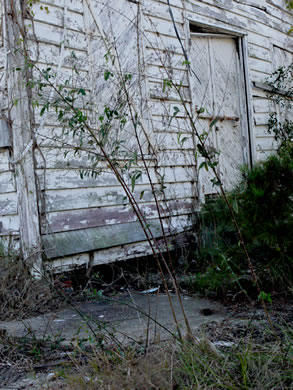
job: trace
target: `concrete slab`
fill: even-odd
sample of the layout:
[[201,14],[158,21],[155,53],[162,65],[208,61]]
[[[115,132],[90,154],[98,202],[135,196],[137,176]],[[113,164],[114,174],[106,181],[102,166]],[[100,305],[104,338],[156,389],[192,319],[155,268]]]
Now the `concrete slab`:
[[[69,307],[56,312],[20,321],[0,322],[0,328],[5,329],[9,335],[18,337],[31,336],[39,338],[49,337],[54,339],[63,337],[66,344],[78,339],[86,339],[92,335],[88,323],[98,335],[112,333],[121,341],[130,340],[138,340],[146,337],[147,328],[149,332],[149,339],[157,338],[164,339],[173,336],[170,334],[176,330],[168,299],[167,294],[144,294],[136,293],[126,293],[113,298],[104,298],[93,301],[82,302],[76,305],[76,309]],[[192,329],[196,329],[201,325],[212,320],[221,320],[225,318],[224,308],[220,304],[198,297],[182,296],[184,308]],[[177,297],[172,294],[172,301],[177,318],[183,333],[185,332],[183,316]]]

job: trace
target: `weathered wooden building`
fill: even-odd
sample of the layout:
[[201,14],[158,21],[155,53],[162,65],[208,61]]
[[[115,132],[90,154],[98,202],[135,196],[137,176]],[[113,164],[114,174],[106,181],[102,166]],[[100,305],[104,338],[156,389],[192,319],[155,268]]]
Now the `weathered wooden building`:
[[[144,255],[150,251],[143,231],[119,182],[103,158],[99,161],[89,158],[96,146],[80,133],[72,133],[51,104],[60,91],[74,90],[77,97],[75,103],[88,114],[88,120],[96,131],[112,122],[110,143],[121,148],[119,167],[128,162],[128,168],[120,169],[143,213],[153,228],[154,235],[161,235],[154,195],[156,190],[166,230],[181,233],[190,227],[192,214],[202,200],[216,191],[211,182],[211,174],[204,169],[198,169],[202,159],[197,153],[197,140],[191,125],[191,118],[200,132],[209,131],[207,145],[220,151],[218,168],[227,190],[237,179],[240,164],[252,164],[274,149],[274,139],[267,131],[268,114],[275,109],[267,96],[266,80],[278,67],[292,63],[293,39],[288,33],[293,21],[284,0],[48,0],[34,1],[2,0],[1,70],[0,175],[0,236],[15,244],[19,239],[25,258],[33,257],[36,265],[41,264],[44,252],[49,262],[57,271],[85,264],[97,264]],[[113,106],[114,118],[108,118],[107,110]],[[124,78],[127,92],[121,93],[121,82]],[[148,170],[142,169],[142,153]],[[122,115],[114,113],[119,105]],[[149,184],[149,172],[154,188]],[[45,84],[40,88],[40,77]]]

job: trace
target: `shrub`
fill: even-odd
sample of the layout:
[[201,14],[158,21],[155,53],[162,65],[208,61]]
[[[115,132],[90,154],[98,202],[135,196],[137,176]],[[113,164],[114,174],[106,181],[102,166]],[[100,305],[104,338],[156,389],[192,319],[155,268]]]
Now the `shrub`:
[[[228,198],[236,214],[239,225],[254,265],[260,278],[263,288],[270,289],[279,289],[289,288],[293,280],[293,262],[292,258],[293,248],[292,238],[293,234],[293,145],[288,143],[285,147],[281,148],[276,155],[272,155],[263,162],[256,164],[253,169],[243,168],[241,182],[228,194]],[[228,208],[221,197],[213,201],[205,204],[199,214],[199,247],[197,255],[197,263],[201,270],[195,280],[195,287],[203,291],[212,291],[217,294],[225,293],[229,290],[236,291],[245,290],[250,287],[252,283],[242,251],[239,245],[236,231],[232,223]]]

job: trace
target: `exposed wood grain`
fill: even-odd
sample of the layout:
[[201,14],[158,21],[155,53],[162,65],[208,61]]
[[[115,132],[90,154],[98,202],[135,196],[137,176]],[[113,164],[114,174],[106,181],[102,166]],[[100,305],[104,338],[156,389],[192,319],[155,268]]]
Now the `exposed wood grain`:
[[19,216],[15,214],[16,215],[10,215],[0,216],[0,234],[1,238],[4,237],[12,235],[19,235],[19,231],[20,225],[19,220]]
[[[29,120],[31,114],[29,97],[26,88],[23,87],[23,78],[20,72],[9,71],[8,74],[8,86],[9,102],[19,102],[12,106],[10,112],[10,118],[12,122],[13,142],[13,157],[17,162],[15,165],[16,172],[17,198],[17,207],[20,220],[20,231],[22,251],[24,256],[24,260],[29,262],[33,267],[34,271],[39,278],[40,276],[42,262],[41,257],[41,245],[38,209],[37,191],[34,168],[32,147],[27,148],[25,155],[21,156],[27,146],[32,140],[32,131]],[[9,70],[18,67],[24,70],[24,59],[21,46],[19,51],[15,50],[18,44],[22,46],[20,28],[23,24],[20,16],[21,2],[17,0],[13,2],[6,1],[6,30],[8,46],[10,50],[7,58]]]
[[[197,179],[194,141],[191,136],[191,127],[183,106],[174,90],[164,87],[164,80],[171,79],[178,85],[182,83],[181,89],[189,110],[194,113],[198,105],[206,108],[205,119],[194,118],[200,132],[208,129],[211,118],[217,114],[224,118],[213,135],[215,144],[221,150],[220,169],[227,188],[236,180],[236,171],[239,164],[245,160],[242,155],[247,147],[246,133],[240,131],[240,121],[233,121],[226,118],[242,118],[245,123],[246,110],[238,104],[240,97],[237,88],[244,85],[240,76],[243,72],[236,56],[231,59],[228,40],[224,43],[216,36],[208,49],[204,38],[198,38],[191,57],[193,71],[203,83],[198,82],[188,74],[181,45],[177,37],[166,0],[145,0],[141,5],[142,23],[137,27],[138,5],[125,0],[90,0],[91,10],[80,0],[43,0],[33,5],[36,35],[39,42],[39,66],[41,70],[50,64],[55,70],[59,63],[60,48],[65,25],[67,33],[59,80],[70,80],[70,85],[83,85],[100,112],[115,94],[115,83],[104,82],[104,70],[111,65],[105,62],[104,56],[109,48],[103,38],[107,37],[109,46],[116,46],[122,71],[134,74],[130,92],[140,108],[141,118],[145,121],[156,156],[147,156],[152,179],[158,188],[159,177],[154,170],[154,165],[167,185],[166,196],[170,201],[171,214],[177,215],[173,225],[180,230],[191,224],[188,218],[192,208],[196,208]],[[95,251],[97,243],[90,233],[88,248],[74,248],[74,234],[56,241],[60,247],[66,242],[68,257],[52,262],[59,270],[83,265],[89,261],[88,255],[71,255],[77,250],[94,250],[94,264],[148,254],[149,247],[142,236],[138,236],[134,225],[124,225],[135,221],[135,217],[116,179],[107,171],[96,178],[81,179],[77,170],[90,165],[86,152],[78,156],[71,153],[65,159],[63,142],[79,143],[70,136],[62,136],[62,129],[54,113],[49,112],[44,122],[36,109],[35,122],[39,129],[37,139],[45,159],[36,151],[37,171],[33,166],[31,151],[21,163],[25,170],[17,168],[15,178],[10,170],[8,150],[0,149],[0,235],[17,232],[19,225],[17,214],[19,210],[21,223],[36,220],[36,190],[33,182],[35,172],[39,176],[41,188],[46,197],[49,226],[43,225],[43,234],[49,231],[58,232],[94,228],[99,235],[107,224],[118,229],[108,246],[119,245],[113,248]],[[256,88],[254,83],[263,83],[273,69],[292,62],[293,39],[286,34],[292,23],[292,15],[284,6],[284,0],[170,0],[177,29],[186,50],[190,40],[186,32],[188,21],[236,33],[236,35],[247,34],[248,57],[240,60],[247,63],[247,76],[246,85],[253,109],[249,119],[254,125],[254,139],[257,159],[264,158],[276,145],[267,131],[268,114],[274,107],[263,90]],[[148,218],[157,218],[154,200],[144,172],[136,186],[134,194]],[[11,110],[16,124],[28,133],[22,121],[27,109],[24,104]],[[206,171],[201,169],[200,186],[205,186],[205,192],[213,192]],[[14,140],[14,158],[21,153],[29,139]],[[134,147],[133,130],[128,126],[124,135],[130,149]],[[30,54],[36,59],[37,50],[31,28]],[[142,46],[141,64],[137,61],[138,45]],[[15,75],[9,74],[10,87],[16,85]],[[79,71],[79,76],[71,80],[74,65]],[[126,226],[132,226],[130,238],[124,235]],[[144,89],[138,91],[138,81],[143,79]],[[0,61],[0,72],[4,72],[5,61]],[[25,224],[20,229],[20,235],[37,234],[23,232]],[[25,193],[26,179],[31,193]],[[15,194],[15,179],[18,190],[18,201]],[[131,243],[121,247],[120,243],[124,245],[129,238]],[[180,145],[180,137],[187,139]],[[15,92],[11,92],[11,98],[16,98]],[[227,81],[227,72],[232,75]],[[79,60],[73,58],[72,51]],[[17,138],[19,133],[13,128]],[[32,219],[27,213],[32,211]],[[176,111],[176,116],[169,122]],[[143,198],[139,199],[144,190]]]
[[[49,258],[54,258],[91,251],[99,249],[109,248],[129,243],[141,241],[145,239],[145,235],[138,221],[133,223],[119,224],[68,232],[59,233],[47,235],[43,237],[46,256]],[[155,237],[161,237],[162,233],[160,228],[159,221],[151,221],[150,227]]]
[[[102,226],[130,222],[135,222],[137,219],[132,209],[129,205],[124,206],[119,206],[95,208],[91,208],[80,210],[74,210],[62,212],[61,211],[48,213],[49,231],[53,233],[58,232],[76,230],[85,228]],[[192,214],[193,210],[193,205],[192,200],[187,199],[179,199],[169,202],[168,207],[163,203],[161,204],[162,216]],[[141,209],[146,218],[151,219],[158,218],[158,214],[154,203],[141,204]]]
[[[51,190],[46,190],[47,206],[47,212],[55,211],[81,209],[95,207],[119,205],[127,205],[128,201],[125,197],[124,191],[119,187],[113,187],[109,188],[97,188],[89,189],[85,188],[81,189],[79,188],[67,190],[61,190],[57,191]],[[178,183],[166,185],[165,196],[167,200],[174,199],[180,199],[191,196],[191,183],[187,182],[176,182]],[[139,203],[154,201],[154,199],[150,185],[137,185],[134,192],[135,197]],[[176,171],[175,175],[179,177],[179,175]],[[143,198],[141,199],[141,194],[143,191]]]
[[6,193],[13,192],[16,190],[14,177],[12,172],[3,172],[2,174],[0,170],[0,195],[2,192],[2,194]]

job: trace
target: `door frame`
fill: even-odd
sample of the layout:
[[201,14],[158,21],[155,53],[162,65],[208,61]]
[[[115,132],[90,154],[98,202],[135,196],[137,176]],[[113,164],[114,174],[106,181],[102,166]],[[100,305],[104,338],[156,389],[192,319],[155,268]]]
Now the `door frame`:
[[[252,93],[249,75],[248,54],[248,42],[247,33],[237,29],[232,29],[228,27],[219,27],[213,24],[198,22],[188,17],[185,24],[185,29],[188,45],[188,55],[190,54],[191,46],[191,40],[192,36],[213,36],[234,38],[236,41],[239,58],[240,70],[243,77],[241,77],[240,82],[242,86],[241,91],[241,99],[246,106],[246,112],[241,103],[240,106],[240,114],[242,118],[241,129],[242,136],[244,136],[246,141],[243,144],[243,154],[245,159],[245,163],[252,168],[256,160],[255,151],[255,146],[253,134],[253,121],[252,98]],[[195,116],[192,92],[192,81],[189,73],[189,85],[191,100],[191,112],[194,118]],[[192,27],[199,30],[199,32],[193,32]]]

